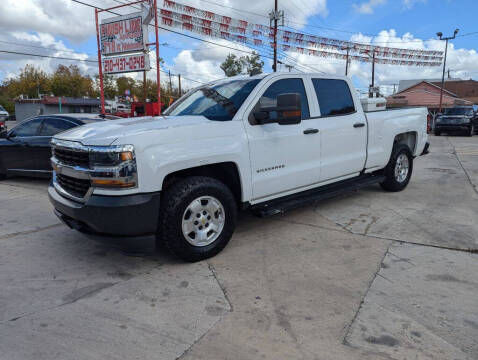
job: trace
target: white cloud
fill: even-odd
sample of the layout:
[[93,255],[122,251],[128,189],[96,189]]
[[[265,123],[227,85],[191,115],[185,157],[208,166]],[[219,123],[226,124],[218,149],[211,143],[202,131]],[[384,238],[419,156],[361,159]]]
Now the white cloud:
[[421,2],[421,3],[425,3],[428,1],[426,0],[403,0],[403,4],[406,9],[411,9],[415,4]]
[[[386,3],[386,0],[368,0],[368,1],[360,3],[361,4],[353,4],[354,9],[359,13],[364,14],[373,14],[374,12],[375,7],[382,5]],[[411,1],[409,0],[404,0],[407,1]]]

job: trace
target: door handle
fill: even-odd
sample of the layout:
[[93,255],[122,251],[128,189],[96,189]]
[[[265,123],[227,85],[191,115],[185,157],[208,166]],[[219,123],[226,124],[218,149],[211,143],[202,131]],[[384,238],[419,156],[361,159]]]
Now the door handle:
[[310,128],[312,129],[307,129],[302,132],[305,134],[315,134],[319,132],[319,130],[318,129],[314,129]]
[[356,123],[352,126],[354,126],[354,128],[360,128],[365,126],[365,123]]

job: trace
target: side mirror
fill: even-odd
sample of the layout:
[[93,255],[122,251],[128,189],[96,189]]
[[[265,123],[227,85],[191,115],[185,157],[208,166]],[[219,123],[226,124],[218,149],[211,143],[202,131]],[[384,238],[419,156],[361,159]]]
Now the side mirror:
[[[277,106],[264,106],[260,100],[257,111],[254,112],[254,118],[259,124],[276,123],[280,125],[289,125],[301,123],[301,99],[300,94],[294,93],[288,93],[286,94],[281,94],[277,96]],[[271,113],[276,113],[272,117]]]
[[287,94],[282,94],[277,97],[277,101],[278,121],[279,125],[286,125],[299,124],[301,121],[301,98],[300,94],[294,93]]

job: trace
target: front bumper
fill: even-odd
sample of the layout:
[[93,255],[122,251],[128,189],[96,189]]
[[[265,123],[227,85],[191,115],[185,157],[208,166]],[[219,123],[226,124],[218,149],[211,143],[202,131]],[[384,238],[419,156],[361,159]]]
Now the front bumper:
[[120,196],[112,196],[92,195],[85,203],[81,203],[65,198],[58,193],[51,183],[48,189],[49,198],[55,209],[55,214],[66,224],[70,227],[82,232],[87,233],[101,234],[107,236],[138,236],[156,234],[159,216],[160,196],[161,192]]
[[435,127],[435,131],[441,131],[445,132],[449,131],[452,132],[456,132],[469,131],[471,127],[471,124],[436,124]]

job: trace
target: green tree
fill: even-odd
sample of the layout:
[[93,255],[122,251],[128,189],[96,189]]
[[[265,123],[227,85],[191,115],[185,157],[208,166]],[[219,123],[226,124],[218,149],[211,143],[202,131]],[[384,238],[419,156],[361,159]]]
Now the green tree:
[[57,69],[51,77],[51,91],[56,96],[69,96],[73,97],[92,96],[94,95],[93,82],[89,76],[83,76],[78,66],[74,65],[67,66],[59,65]]
[[[104,76],[103,74],[103,86],[105,99],[114,99],[114,97],[118,94],[115,79],[113,75],[109,75],[105,74]],[[99,98],[100,94],[100,82],[99,75],[95,75],[95,80],[97,91],[97,95]]]
[[226,58],[224,62],[220,65],[220,67],[224,72],[227,77],[230,77],[238,75],[242,73],[243,69],[243,61],[235,55],[233,54],[229,54]]
[[24,95],[30,98],[37,98],[41,94],[50,93],[50,80],[47,74],[40,69],[32,65],[27,64],[24,68],[20,70],[18,77],[7,80],[4,84],[7,88],[7,96],[14,98],[20,95]]
[[123,76],[116,78],[116,85],[117,91],[119,95],[125,95],[125,91],[128,90],[131,92],[131,96],[134,95],[138,96],[139,95],[135,92],[136,86],[136,81],[133,79],[129,77]]
[[263,71],[264,62],[261,60],[260,56],[257,52],[253,51],[251,56],[244,56],[240,58],[246,70],[249,75],[254,75],[261,74]]

